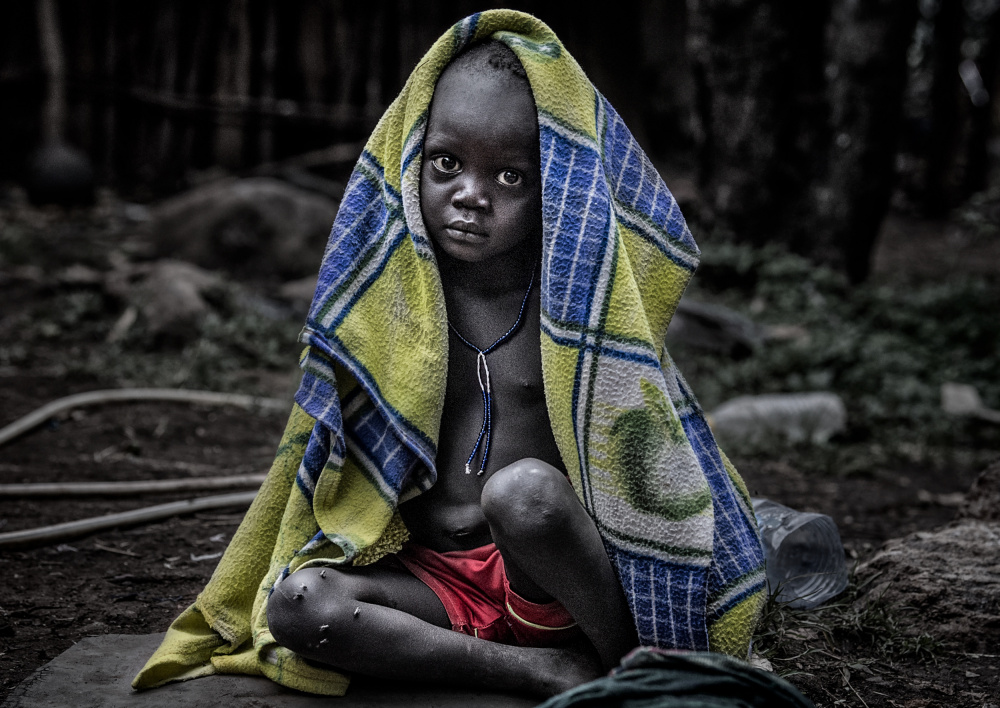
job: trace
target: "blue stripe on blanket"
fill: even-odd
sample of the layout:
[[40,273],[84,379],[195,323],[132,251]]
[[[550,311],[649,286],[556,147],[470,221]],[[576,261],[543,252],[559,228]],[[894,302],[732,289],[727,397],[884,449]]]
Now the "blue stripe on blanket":
[[676,564],[640,555],[605,542],[605,547],[625,591],[636,625],[640,644],[690,650],[708,650],[708,637],[705,620],[706,594],[704,579],[704,569]]
[[392,219],[379,226],[387,233],[385,239],[379,241],[366,251],[360,264],[356,265],[349,278],[338,279],[338,289],[329,288],[323,292],[329,299],[328,303],[309,315],[306,326],[326,334],[334,332],[356,303],[381,274],[394,251],[407,236],[405,226],[401,220]]
[[603,97],[598,97],[604,108],[598,112],[598,120],[603,120],[602,141],[604,168],[614,189],[616,212],[619,218],[640,235],[653,243],[669,258],[680,265],[693,271],[697,264],[698,248],[675,199],[616,111]]
[[551,257],[544,265],[545,273],[541,307],[555,319],[587,326],[590,316],[590,307],[595,298],[593,276],[603,259],[611,211],[599,156],[592,146],[569,138],[567,134],[556,130],[546,123],[540,123],[543,173],[543,221],[545,237],[554,239],[547,251]]
[[[303,362],[308,378],[304,378],[295,395],[295,402],[311,416],[321,422],[330,430],[340,430],[342,422],[341,404],[336,388],[334,370],[329,361],[314,355]],[[342,445],[335,445],[337,451],[343,454]]]
[[357,170],[351,176],[334,223],[326,250],[313,304],[310,314],[310,320],[319,320],[323,309],[336,301],[335,295],[357,274],[357,265],[365,259],[365,254],[377,245],[358,235],[381,230],[389,220],[389,212],[378,197],[381,187],[363,174],[361,170]]
[[398,430],[398,435],[425,464],[429,470],[435,470],[436,444],[429,436],[403,416],[385,399],[375,380],[359,361],[352,355],[338,338],[334,337],[329,341],[335,359],[347,369],[368,395],[371,400],[376,403],[384,418],[392,420]]
[[317,420],[307,445],[296,476],[296,484],[307,499],[312,503],[316,484],[330,454],[330,434],[329,429],[324,427],[324,423]]
[[655,368],[659,368],[659,360],[654,356],[640,354],[633,350],[629,351],[615,348],[613,341],[603,340],[603,346],[596,345],[593,341],[589,341],[584,335],[575,335],[571,338],[558,335],[549,328],[543,325],[542,329],[548,334],[554,343],[566,346],[582,348],[594,351],[603,357],[607,357],[634,362]]
[[363,470],[383,494],[390,506],[395,506],[398,496],[414,470],[419,464],[419,459],[397,436],[394,430],[378,411],[369,398],[345,420],[345,433],[347,438],[354,446]]
[[354,170],[366,175],[370,181],[378,186],[389,209],[393,210],[401,204],[401,194],[388,182],[384,178],[384,167],[375,155],[364,149]]
[[731,480],[726,472],[710,429],[702,416],[692,409],[688,414],[682,415],[681,421],[712,490],[714,516],[713,556],[708,579],[709,615],[711,619],[716,619],[751,594],[763,589],[765,583],[763,554],[757,530],[748,517],[750,511],[745,509]]
[[[339,467],[347,456],[347,435],[356,459],[365,473],[393,506],[400,491],[412,480],[423,491],[431,486],[433,478],[429,471],[415,477],[413,472],[423,469],[432,470],[435,451],[433,442],[401,416],[382,398],[377,399],[381,405],[377,408],[372,401],[372,393],[379,390],[366,370],[345,352],[340,342],[334,338],[333,343],[312,331],[305,341],[311,346],[324,346],[323,355],[311,351],[303,361],[303,376],[294,400],[308,413],[318,420],[317,427],[310,438],[297,480],[304,494],[311,500],[315,486],[324,465],[329,464]],[[347,420],[342,419],[341,401],[336,393],[333,369],[327,357],[336,359],[350,371],[361,385],[355,396],[366,391],[365,400]],[[327,457],[320,459],[320,451],[312,458],[309,451],[326,449]],[[398,432],[399,427],[411,434],[407,441]],[[335,442],[331,449],[329,441],[335,430]],[[389,423],[386,415],[392,416],[394,426]]]
[[603,146],[605,169],[615,185],[614,192],[617,200],[624,203],[637,213],[649,215],[653,222],[663,226],[664,230],[677,238],[688,248],[697,253],[697,247],[676,206],[676,202],[658,174],[616,111],[605,99],[603,112],[606,123]]
[[455,47],[453,55],[472,40],[475,34],[480,19],[481,13],[477,12],[465,18],[465,19],[453,26],[453,36],[455,43]]

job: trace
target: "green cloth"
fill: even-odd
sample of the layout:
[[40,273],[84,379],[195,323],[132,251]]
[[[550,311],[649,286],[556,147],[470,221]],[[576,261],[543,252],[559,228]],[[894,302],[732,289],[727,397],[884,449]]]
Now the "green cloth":
[[705,652],[691,653],[666,652],[643,648],[632,652],[610,676],[593,681],[549,699],[537,708],[815,708],[814,704],[789,683],[777,676],[725,655]]

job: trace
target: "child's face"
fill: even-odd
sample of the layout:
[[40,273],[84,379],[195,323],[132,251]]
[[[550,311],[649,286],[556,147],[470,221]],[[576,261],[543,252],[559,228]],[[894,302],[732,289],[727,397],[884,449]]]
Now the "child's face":
[[430,236],[439,250],[456,259],[472,262],[485,261],[519,247],[531,247],[530,239],[541,239],[541,196],[538,129],[534,102],[527,87],[503,76],[482,75],[458,68],[445,71],[435,89],[424,144],[420,183],[421,212]]

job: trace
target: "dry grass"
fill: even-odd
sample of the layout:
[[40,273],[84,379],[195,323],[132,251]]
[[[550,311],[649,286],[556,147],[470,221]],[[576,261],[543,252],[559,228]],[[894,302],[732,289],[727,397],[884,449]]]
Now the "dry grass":
[[891,606],[880,597],[871,597],[869,591],[878,575],[860,579],[853,573],[848,588],[836,600],[812,609],[795,609],[770,597],[767,602],[761,624],[755,639],[755,652],[770,661],[778,674],[784,677],[839,673],[849,682],[851,670],[871,674],[871,664],[891,665],[898,658],[934,663],[944,650],[943,644],[927,633],[913,631],[911,622],[907,622],[908,609]]

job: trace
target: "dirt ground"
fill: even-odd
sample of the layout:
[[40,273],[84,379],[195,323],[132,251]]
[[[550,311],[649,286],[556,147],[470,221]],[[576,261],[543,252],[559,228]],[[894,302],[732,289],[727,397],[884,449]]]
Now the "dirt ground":
[[[52,546],[0,553],[0,698],[33,671],[83,637],[106,633],[145,633],[162,631],[202,588],[242,517],[238,512],[204,513],[104,532]],[[237,474],[266,471],[284,426],[284,416],[235,409],[164,403],[133,403],[84,409],[47,424],[0,448],[0,482],[133,480]],[[787,459],[735,459],[753,493],[804,510],[822,511],[835,518],[851,560],[869,558],[884,541],[915,531],[931,530],[949,521],[979,469],[971,464],[942,472],[939,466],[918,464],[848,476],[817,475]],[[930,657],[880,658],[860,648],[852,659],[817,645],[789,678],[819,705],[978,708],[1000,705],[1000,645],[994,654],[974,654],[943,647]],[[48,275],[68,265],[65,255],[40,272],[0,264],[0,340],[5,348],[19,347],[17,356],[0,366],[0,427],[59,396],[121,384],[114,368],[82,374],[72,364],[105,345],[106,334],[120,313],[114,310],[78,328],[64,328],[56,339],[37,336],[25,323],[61,294]],[[190,495],[151,495],[120,499],[100,498],[0,499],[0,531],[12,531],[185,498]],[[287,370],[243,371],[256,393],[289,398],[294,383],[296,346],[290,340]]]

